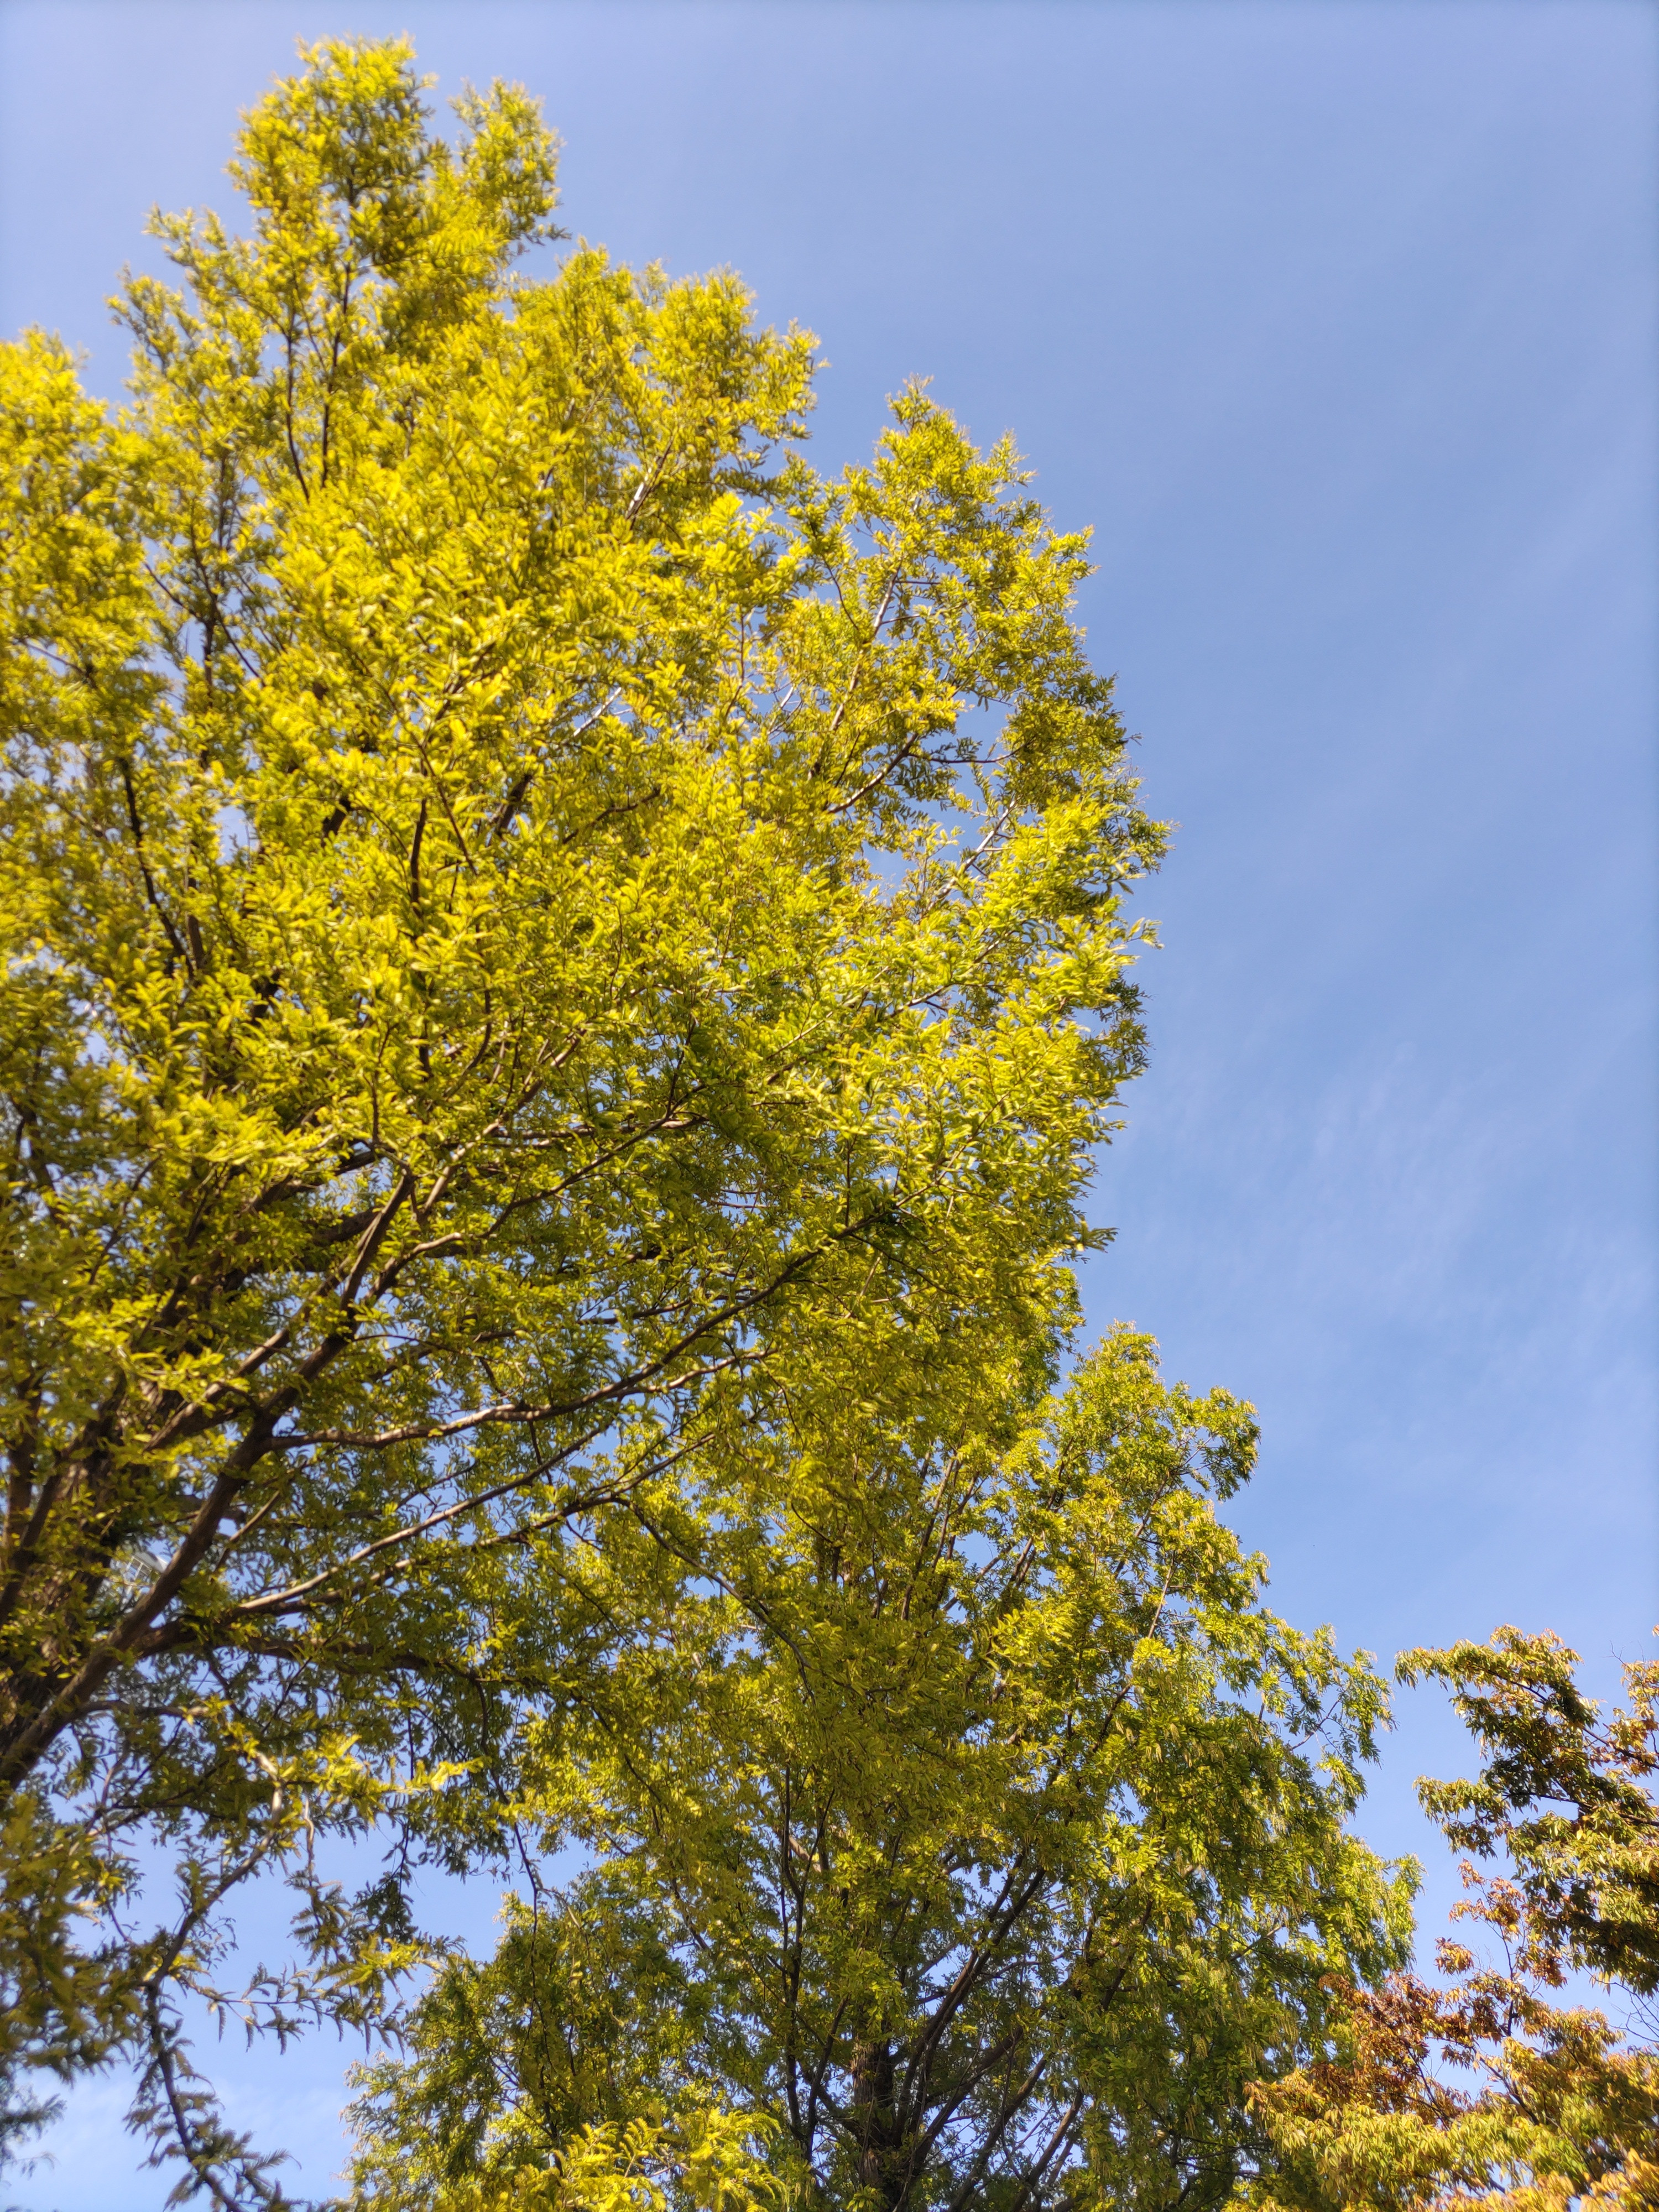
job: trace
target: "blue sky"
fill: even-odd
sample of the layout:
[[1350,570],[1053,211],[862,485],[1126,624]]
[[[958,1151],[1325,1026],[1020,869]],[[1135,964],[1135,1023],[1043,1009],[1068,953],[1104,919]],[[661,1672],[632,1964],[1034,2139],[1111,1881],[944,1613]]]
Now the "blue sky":
[[[1270,1556],[1280,1609],[1382,1654],[1515,1622],[1566,1634],[1603,1688],[1659,1619],[1656,1252],[1659,937],[1655,733],[1659,672],[1659,128],[1653,99],[1659,14],[1637,0],[774,0],[298,6],[259,0],[0,0],[0,330],[40,321],[89,349],[94,384],[117,388],[121,350],[100,307],[151,204],[220,204],[234,117],[289,59],[296,36],[408,29],[443,91],[502,74],[538,91],[565,142],[564,219],[623,258],[741,270],[765,319],[811,326],[826,352],[813,458],[829,466],[867,448],[890,392],[920,374],[982,441],[1012,428],[1060,523],[1095,525],[1098,569],[1082,605],[1097,665],[1115,672],[1155,808],[1182,828],[1149,898],[1167,948],[1148,963],[1153,1062],[1101,1168],[1096,1210],[1119,1236],[1086,1274],[1089,1313],[1152,1328],[1176,1373],[1254,1398],[1265,1424],[1261,1470],[1235,1517]],[[114,2086],[83,2095],[22,2201],[33,2212],[149,2212],[167,2185],[136,2166]],[[239,2107],[306,2153],[302,2185],[326,2186],[343,2055],[332,2044],[233,2062]],[[1442,1705],[1407,1693],[1362,1826],[1379,1845],[1430,1856],[1429,1932],[1454,1885],[1413,1806],[1412,1779],[1460,1757]]]

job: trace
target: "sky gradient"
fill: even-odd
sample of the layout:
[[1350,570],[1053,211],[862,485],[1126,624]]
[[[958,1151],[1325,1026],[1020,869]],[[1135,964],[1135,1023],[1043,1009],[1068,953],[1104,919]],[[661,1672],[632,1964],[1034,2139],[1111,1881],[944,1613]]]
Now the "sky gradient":
[[[1129,1319],[1160,1337],[1171,1372],[1251,1397],[1264,1422],[1261,1470],[1232,1517],[1269,1556],[1279,1608],[1381,1654],[1515,1623],[1565,1634],[1603,1690],[1658,1620],[1659,873],[1655,749],[1659,606],[1659,13],[1635,0],[1098,0],[1096,5],[882,0],[298,6],[259,0],[0,0],[0,331],[40,322],[88,349],[93,385],[116,392],[123,353],[100,305],[125,260],[155,265],[141,229],[149,205],[230,204],[222,174],[234,120],[306,36],[409,30],[442,94],[500,75],[528,83],[564,138],[563,220],[626,259],[741,270],[764,320],[810,325],[826,355],[812,456],[824,468],[867,451],[890,392],[920,374],[982,442],[1012,429],[1058,523],[1095,525],[1097,570],[1081,602],[1097,665],[1115,672],[1154,810],[1182,828],[1146,901],[1165,945],[1145,969],[1153,1060],[1099,1169],[1095,1212],[1118,1236],[1085,1277],[1091,1320]],[[18,2185],[29,2212],[151,2212],[167,2183],[136,2167],[117,2084],[82,2094],[55,2141],[58,2165]],[[1379,1847],[1430,1857],[1425,1934],[1434,1933],[1454,1881],[1413,1804],[1412,1779],[1461,1756],[1437,1696],[1407,1692],[1361,1827]],[[237,2110],[306,2154],[291,2185],[321,2191],[337,2149],[340,2050],[235,2062]],[[456,1924],[483,1940],[489,1905],[456,1898]]]

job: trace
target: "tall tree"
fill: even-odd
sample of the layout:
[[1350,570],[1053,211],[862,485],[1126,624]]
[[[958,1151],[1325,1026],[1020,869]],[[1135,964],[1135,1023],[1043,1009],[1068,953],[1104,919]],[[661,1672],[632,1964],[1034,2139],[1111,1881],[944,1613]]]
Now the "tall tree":
[[[604,1687],[545,1725],[520,1809],[531,1885],[491,1961],[451,1960],[411,2017],[408,2057],[369,2075],[359,2187],[384,2212],[556,2201],[571,2154],[645,2112],[750,2115],[767,2132],[750,2166],[808,2203],[896,2212],[1112,2203],[1158,2212],[1223,2205],[1264,2148],[1245,2088],[1325,2053],[1326,1976],[1375,1977],[1402,1959],[1410,1888],[1344,1832],[1383,1699],[1381,1683],[1265,1610],[1261,1571],[1213,1511],[1249,1471],[1255,1439],[1249,1407],[1163,1384],[1147,1340],[1115,1334],[1009,1449],[928,1451],[866,1407],[791,1438],[792,1485],[763,1516],[745,1470],[709,1468],[697,1581],[677,1583]],[[597,1601],[635,1589],[676,1537],[643,1495],[640,1525],[615,1524],[592,1561]],[[591,1863],[562,1889],[536,1883],[538,1847],[574,1839]]]
[[[1158,859],[1162,833],[1137,807],[1123,733],[1069,615],[1085,544],[1050,530],[1005,445],[984,459],[921,391],[903,394],[870,463],[829,481],[792,451],[811,399],[811,341],[756,331],[736,283],[630,274],[589,249],[514,272],[554,232],[554,145],[521,92],[464,97],[453,145],[434,131],[406,47],[326,44],[250,113],[232,173],[253,214],[245,240],[210,216],[157,220],[182,288],[132,279],[120,305],[136,340],[131,405],[112,419],[46,337],[0,349],[0,894],[4,1526],[0,1571],[0,1965],[15,2118],[31,2065],[68,2074],[136,2037],[149,2053],[145,2107],[220,2201],[273,2186],[210,2119],[185,2071],[174,1995],[210,1982],[217,1904],[252,1869],[284,1867],[302,1887],[300,1962],[245,1999],[256,2024],[376,2017],[385,1978],[418,1954],[397,1869],[352,1900],[313,1874],[312,1838],[384,1824],[457,1861],[499,1845],[532,1712],[587,1695],[635,1631],[635,1597],[593,1591],[586,1562],[663,1494],[710,1453],[795,1480],[780,1441],[856,1402],[928,1453],[1007,1443],[1071,1327],[1088,1159],[1140,1054],[1123,893]],[[145,1837],[174,1856],[179,1909],[148,1935],[131,1853]],[[694,1484],[674,1525],[673,1574],[692,1571],[711,1533]]]

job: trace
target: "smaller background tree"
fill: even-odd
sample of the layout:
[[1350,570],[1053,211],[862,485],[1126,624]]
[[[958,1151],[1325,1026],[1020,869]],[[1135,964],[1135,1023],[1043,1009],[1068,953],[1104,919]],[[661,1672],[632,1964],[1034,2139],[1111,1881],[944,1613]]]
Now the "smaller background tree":
[[[1421,1800],[1455,1846],[1510,1864],[1508,1877],[1462,1869],[1473,1896],[1454,1910],[1495,1937],[1501,1963],[1482,1961],[1468,1944],[1443,1940],[1437,1954],[1446,1986],[1399,1974],[1377,1992],[1340,1989],[1344,2056],[1251,2092],[1277,2154],[1273,2175],[1247,2193],[1250,2203],[1322,2212],[1336,2206],[1450,2212],[1477,2201],[1533,2212],[1577,2203],[1635,2208],[1659,2203],[1659,2059],[1648,2002],[1659,1989],[1659,1817],[1651,1784],[1659,1759],[1659,1665],[1626,1664],[1627,1706],[1605,1723],[1574,1680],[1577,1656],[1554,1638],[1502,1627],[1489,1643],[1405,1654],[1401,1678],[1443,1680],[1486,1757],[1477,1780],[1421,1784]],[[1630,2018],[1624,2032],[1599,2010],[1555,2001],[1572,1971],[1588,1972],[1625,1998]]]

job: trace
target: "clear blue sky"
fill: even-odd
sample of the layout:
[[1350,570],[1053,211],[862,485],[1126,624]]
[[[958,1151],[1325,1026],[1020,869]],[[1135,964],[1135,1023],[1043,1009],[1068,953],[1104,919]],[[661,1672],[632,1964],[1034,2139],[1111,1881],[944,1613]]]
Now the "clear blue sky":
[[[836,463],[868,447],[889,391],[921,374],[982,440],[1012,428],[1060,522],[1095,524],[1099,571],[1083,607],[1097,664],[1115,672],[1155,807],[1183,827],[1150,899],[1167,945],[1146,974],[1155,1059],[1098,1178],[1097,1214],[1120,1233],[1086,1278],[1090,1313],[1152,1328],[1180,1375],[1249,1395],[1264,1419],[1262,1468],[1237,1517],[1271,1558],[1280,1609],[1382,1654],[1514,1621],[1565,1633],[1603,1687],[1659,1618],[1656,1269],[1659,931],[1655,734],[1659,647],[1659,12],[1638,0],[1097,0],[1097,5],[903,0],[299,5],[268,0],[0,0],[0,329],[40,321],[89,348],[94,383],[114,390],[121,355],[100,307],[151,204],[221,204],[233,121],[306,35],[409,29],[441,88],[503,74],[539,92],[566,143],[565,220],[623,257],[742,270],[766,319],[807,323],[827,352],[814,458]],[[114,2088],[78,2099],[53,2172],[22,2185],[31,2212],[149,2212],[166,2191],[119,2134]],[[334,2045],[235,2065],[239,2108],[307,2153],[302,2185],[326,2186],[343,2056]],[[1425,1692],[1407,1698],[1363,1825],[1381,1846],[1434,1852],[1411,1797],[1413,1775],[1459,1757],[1442,1707]],[[1433,1860],[1429,1933],[1452,1887]]]

